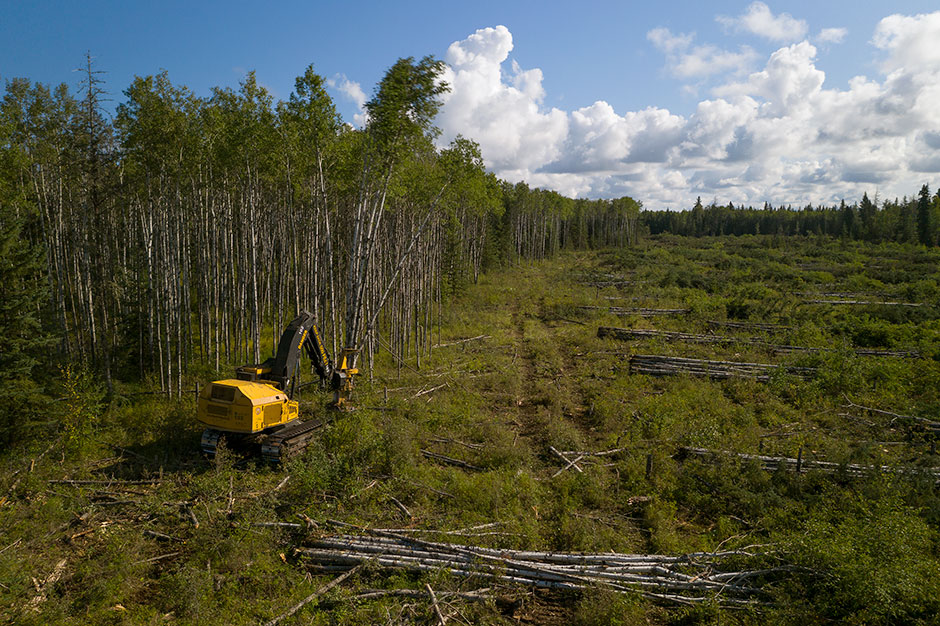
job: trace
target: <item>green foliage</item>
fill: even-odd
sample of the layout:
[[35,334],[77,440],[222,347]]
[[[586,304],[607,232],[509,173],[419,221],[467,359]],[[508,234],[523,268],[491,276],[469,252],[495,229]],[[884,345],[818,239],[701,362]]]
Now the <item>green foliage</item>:
[[373,142],[371,147],[377,160],[384,164],[382,169],[390,168],[405,152],[422,140],[432,127],[432,121],[441,105],[440,96],[450,88],[440,78],[444,68],[443,62],[430,57],[425,57],[416,63],[413,58],[400,59],[388,70],[376,89],[373,97],[365,105],[368,116],[368,131]]
[[26,200],[22,193],[9,184],[18,162],[25,156],[18,148],[10,144],[15,120],[9,119],[5,106],[0,112],[0,172],[0,441],[8,445],[22,436],[43,413],[48,401],[43,388],[50,375],[44,369],[49,367],[55,339],[43,324],[43,313],[47,305],[48,285],[44,277],[44,248],[35,240],[39,226],[35,209]]
[[101,413],[103,405],[104,392],[95,382],[91,375],[85,370],[74,368],[70,364],[60,368],[60,383],[62,398],[61,418],[69,444],[80,453],[82,449],[101,426]]
[[815,511],[804,522],[798,534],[779,538],[787,559],[796,566],[806,568],[813,574],[781,587],[780,602],[790,605],[791,616],[814,615],[824,619],[854,624],[932,624],[940,610],[940,564],[931,554],[937,541],[937,531],[926,524],[915,511],[902,505],[894,498],[872,501],[840,498],[837,506]]

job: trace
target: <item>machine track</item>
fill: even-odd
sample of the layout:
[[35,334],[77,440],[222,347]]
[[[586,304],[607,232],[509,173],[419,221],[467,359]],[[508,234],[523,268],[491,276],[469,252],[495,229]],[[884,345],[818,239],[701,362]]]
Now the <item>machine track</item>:
[[328,418],[323,420],[307,421],[295,420],[288,424],[274,430],[251,435],[225,432],[210,428],[204,430],[201,440],[201,447],[205,455],[210,459],[215,457],[219,441],[223,438],[230,447],[256,454],[260,451],[262,458],[266,461],[277,464],[298,455],[304,451],[318,431],[332,420]]
[[261,444],[261,453],[264,460],[274,463],[280,463],[303,452],[318,430],[332,420],[326,419],[322,420],[305,422],[297,420],[270,434]]

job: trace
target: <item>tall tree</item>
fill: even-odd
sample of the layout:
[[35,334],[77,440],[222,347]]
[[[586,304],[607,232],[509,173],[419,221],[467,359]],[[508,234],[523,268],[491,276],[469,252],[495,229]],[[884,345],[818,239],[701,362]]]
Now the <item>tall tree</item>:
[[930,212],[930,195],[928,185],[924,184],[919,193],[917,208],[917,216],[918,238],[921,244],[928,246],[934,245],[931,234]]
[[416,63],[413,58],[400,59],[389,69],[376,89],[374,96],[366,105],[368,120],[367,128],[368,142],[364,159],[349,253],[346,287],[346,306],[345,349],[350,351],[351,366],[355,365],[360,344],[366,293],[371,263],[374,257],[377,234],[381,225],[390,182],[396,166],[409,148],[413,148],[424,139],[426,134],[434,134],[433,119],[441,105],[440,97],[449,87],[439,79],[445,65],[431,57],[426,57]]

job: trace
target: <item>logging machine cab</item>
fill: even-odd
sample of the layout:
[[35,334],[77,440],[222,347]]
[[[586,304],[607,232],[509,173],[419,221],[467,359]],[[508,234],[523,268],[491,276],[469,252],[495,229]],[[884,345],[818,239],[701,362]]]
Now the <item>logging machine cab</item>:
[[296,420],[299,414],[297,402],[291,399],[296,386],[296,376],[302,351],[306,353],[321,380],[329,383],[334,392],[333,407],[346,408],[353,386],[353,376],[359,372],[347,366],[353,352],[345,349],[340,368],[335,368],[324,347],[312,314],[303,311],[285,329],[279,341],[276,355],[257,365],[247,365],[236,368],[236,378],[214,381],[201,392],[197,408],[197,419],[213,430],[231,433],[252,434],[285,425]]

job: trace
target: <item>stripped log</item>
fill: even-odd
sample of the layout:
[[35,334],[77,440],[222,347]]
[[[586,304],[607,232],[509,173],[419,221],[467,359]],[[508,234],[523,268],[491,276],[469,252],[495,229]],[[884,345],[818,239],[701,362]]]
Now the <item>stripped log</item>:
[[755,558],[755,554],[742,551],[691,554],[674,556],[606,553],[594,554],[521,551],[432,542],[360,528],[369,534],[342,534],[314,539],[308,545],[296,549],[296,553],[319,572],[325,567],[337,571],[367,562],[381,568],[420,572],[447,572],[454,576],[499,583],[510,583],[545,588],[575,590],[600,587],[619,593],[633,593],[665,603],[690,605],[712,600],[724,605],[743,605],[760,604],[761,590],[749,581],[773,573],[773,569],[756,569],[741,571],[730,565]]
[[50,484],[61,484],[74,486],[97,485],[115,486],[120,485],[155,485],[160,483],[161,481],[157,479],[145,480],[100,479],[79,480],[67,479],[57,479],[46,481]]
[[802,303],[807,304],[847,305],[870,306],[889,306],[912,307],[923,307],[924,303],[914,303],[889,301],[856,300],[840,299],[805,299]]
[[421,454],[427,458],[439,461],[451,465],[474,471],[483,471],[483,469],[461,460],[428,451],[429,450],[422,449]]
[[847,475],[855,477],[862,477],[874,474],[890,474],[913,477],[926,476],[932,477],[936,482],[940,483],[940,468],[899,467],[880,465],[842,464],[833,462],[808,460],[801,457],[796,458],[749,454],[690,447],[681,447],[678,455],[679,459],[693,457],[715,460],[722,458],[735,458],[748,461],[757,461],[763,470],[774,472],[779,470],[799,472],[806,470],[811,470],[827,474],[836,474],[843,472]]
[[[804,353],[837,352],[832,348],[819,348],[770,343],[756,338],[742,338],[712,335],[708,334],[698,334],[650,329],[633,329],[609,327],[599,327],[597,333],[599,338],[611,337],[619,340],[628,341],[655,338],[670,341],[680,341],[688,343],[709,344],[731,344],[755,346],[767,349],[777,353]],[[920,358],[920,353],[913,351],[897,351],[861,348],[853,350],[857,355],[862,356],[909,358]]]
[[715,320],[708,320],[707,323],[712,326],[740,329],[755,330],[767,332],[778,332],[792,330],[791,327],[783,325],[766,323],[746,322],[719,321]]
[[589,306],[585,305],[577,308],[584,310],[598,310],[605,311],[613,315],[624,316],[634,315],[642,317],[647,317],[671,315],[688,314],[691,310],[687,308],[655,308],[633,307],[609,307]]
[[717,379],[740,378],[750,378],[766,382],[773,373],[780,371],[800,377],[807,377],[816,372],[814,368],[788,366],[754,363],[721,361],[685,358],[660,355],[633,355],[630,359],[630,373],[660,376],[686,374],[711,377]]
[[435,348],[439,348],[462,344],[474,341],[483,340],[491,337],[488,335],[480,335],[474,337],[443,343],[439,343],[430,347]]
[[597,337],[602,338],[610,337],[616,339],[626,341],[653,338],[659,338],[674,341],[680,341],[709,344],[722,343],[735,343],[737,339],[712,335],[706,335],[648,329],[631,329],[602,326],[598,328]]

